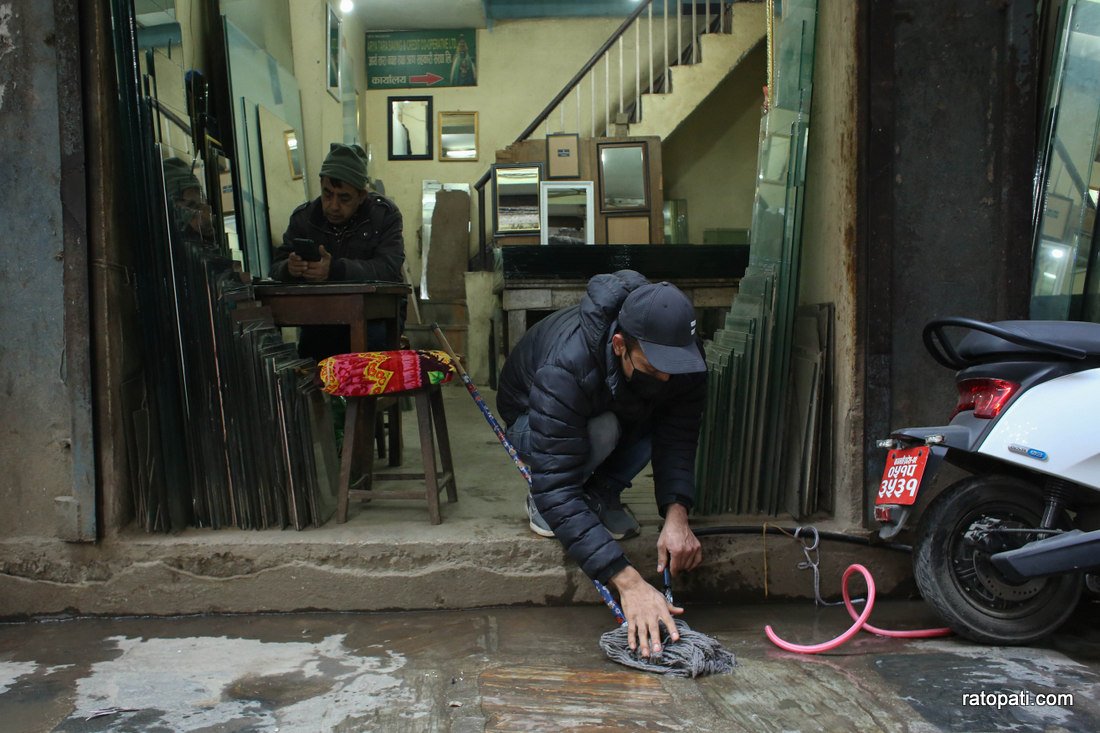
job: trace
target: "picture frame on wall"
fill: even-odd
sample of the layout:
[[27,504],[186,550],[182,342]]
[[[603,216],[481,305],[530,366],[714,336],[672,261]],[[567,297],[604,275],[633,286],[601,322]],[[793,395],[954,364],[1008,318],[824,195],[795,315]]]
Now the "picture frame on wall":
[[546,135],[547,179],[574,179],[580,177],[580,135],[575,133],[552,133]]
[[341,83],[341,19],[335,8],[331,5],[327,5],[326,42],[327,71],[326,82],[328,92],[335,100],[340,101]]

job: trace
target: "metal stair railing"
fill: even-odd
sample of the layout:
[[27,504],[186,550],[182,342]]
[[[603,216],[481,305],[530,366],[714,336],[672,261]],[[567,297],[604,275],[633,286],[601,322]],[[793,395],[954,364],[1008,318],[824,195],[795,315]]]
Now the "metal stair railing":
[[[582,136],[597,137],[611,128],[615,115],[614,109],[617,96],[619,120],[626,111],[628,101],[633,108],[643,93],[655,91],[658,80],[667,78],[670,66],[698,63],[701,59],[699,38],[706,33],[725,32],[731,1],[691,2],[689,10],[674,0],[644,0],[635,10],[590,58],[536,117],[517,137],[516,143],[528,139],[545,123],[550,133],[550,120],[556,111],[559,115],[558,131],[565,131],[570,100],[575,110],[575,123],[572,130]],[[631,70],[627,56],[633,50],[633,65]],[[679,8],[680,13],[670,14],[670,7]],[[628,118],[628,122],[639,122],[638,118]],[[659,9],[655,20],[655,7]]]
[[[694,56],[700,52],[699,44],[691,43],[687,47],[682,49],[680,58],[670,65],[666,64],[663,73],[651,80],[647,93],[652,94],[672,93],[671,73],[671,69],[676,66],[690,65],[699,61]],[[713,14],[702,34],[712,34],[717,33],[728,34],[732,32],[732,13],[728,11],[733,2],[725,2],[726,12]],[[641,109],[642,97],[638,94],[631,104],[625,108],[624,113],[631,122],[639,122],[641,118]]]

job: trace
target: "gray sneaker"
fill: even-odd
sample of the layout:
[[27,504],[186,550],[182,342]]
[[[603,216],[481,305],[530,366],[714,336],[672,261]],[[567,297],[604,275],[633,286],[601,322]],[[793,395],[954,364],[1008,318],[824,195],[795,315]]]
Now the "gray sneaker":
[[551,538],[555,536],[554,533],[538,511],[534,503],[533,496],[529,493],[526,499],[526,508],[529,519],[529,528],[539,536]]
[[585,484],[585,499],[589,506],[612,536],[616,540],[628,539],[637,536],[640,532],[640,526],[629,507],[621,502],[620,495],[621,491],[598,480],[591,480]]

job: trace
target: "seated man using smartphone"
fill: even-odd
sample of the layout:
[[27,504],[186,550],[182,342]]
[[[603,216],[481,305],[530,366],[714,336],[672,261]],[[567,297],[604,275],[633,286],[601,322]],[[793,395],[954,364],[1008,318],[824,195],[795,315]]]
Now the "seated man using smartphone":
[[[321,196],[298,207],[291,215],[282,246],[276,249],[270,272],[272,279],[291,282],[358,281],[401,281],[404,255],[402,215],[392,201],[367,189],[368,184],[366,154],[361,146],[332,143],[329,153],[320,169]],[[351,350],[347,326],[312,326],[302,328],[298,349],[300,355],[318,360]],[[372,322],[368,327],[368,349],[382,349],[385,345],[384,322]]]

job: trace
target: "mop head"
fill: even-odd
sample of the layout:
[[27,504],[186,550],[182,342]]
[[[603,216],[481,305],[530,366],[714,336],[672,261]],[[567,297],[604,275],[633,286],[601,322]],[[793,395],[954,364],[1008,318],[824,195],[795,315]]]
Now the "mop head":
[[731,673],[736,663],[734,655],[722,647],[716,640],[693,630],[683,621],[676,619],[675,623],[681,638],[673,643],[665,633],[661,653],[652,657],[645,657],[630,650],[625,625],[605,633],[600,637],[600,646],[611,660],[626,666],[657,673],[692,678],[710,674]]

